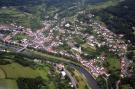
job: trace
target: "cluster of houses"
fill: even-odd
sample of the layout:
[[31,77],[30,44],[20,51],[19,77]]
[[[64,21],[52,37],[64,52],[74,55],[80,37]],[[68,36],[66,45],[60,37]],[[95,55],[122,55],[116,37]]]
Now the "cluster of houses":
[[122,60],[120,61],[121,65],[121,75],[119,75],[123,78],[126,77],[127,73],[127,69],[128,65],[127,59],[125,59],[124,57],[120,59]]
[[[9,42],[21,45],[21,46],[28,47],[26,46],[32,47],[38,49],[42,49],[52,53],[59,54],[66,56],[71,57],[75,59],[78,59],[78,56],[77,56],[71,52],[68,52],[72,50],[78,51],[81,55],[83,52],[81,49],[81,47],[75,47],[75,43],[76,44],[78,43],[73,39],[75,35],[76,36],[80,36],[81,38],[85,38],[85,39],[90,46],[94,47],[98,46],[99,47],[103,46],[107,46],[109,47],[109,51],[112,52],[120,57],[123,57],[125,54],[127,49],[127,45],[124,41],[120,39],[120,37],[115,34],[108,29],[104,26],[103,26],[99,23],[90,19],[91,23],[92,24],[86,24],[89,26],[93,28],[92,32],[96,33],[97,38],[91,34],[92,35],[85,34],[78,30],[81,28],[81,25],[79,26],[75,26],[74,28],[75,30],[67,30],[71,28],[72,29],[74,29],[73,28],[72,24],[68,23],[64,20],[60,25],[56,25],[57,21],[50,20],[46,21],[43,22],[44,26],[43,28],[36,31],[35,32],[30,29],[24,29],[24,27],[13,25],[15,24],[8,25],[10,26],[4,25],[0,25],[0,35],[0,39],[6,42]],[[83,60],[80,56],[78,61],[79,61],[86,67],[90,69],[91,73],[96,76],[107,74],[105,68],[96,66],[96,62],[98,62],[94,59],[92,59],[89,61]],[[15,35],[19,33],[24,33],[29,37],[21,40],[17,42],[12,39],[12,37],[17,36]],[[64,45],[64,41],[70,47],[69,51],[63,49],[59,50],[57,50],[58,47],[62,45]],[[121,68],[123,72],[125,68],[122,66],[125,64],[121,64]],[[89,17],[91,18],[95,15],[90,14]],[[99,37],[101,39],[102,37],[102,42],[100,39],[99,41]],[[1,32],[5,31],[5,33],[1,33]],[[82,24],[84,23],[82,22],[79,23]],[[121,63],[124,63],[123,60]],[[9,34],[6,33],[10,32],[9,33]]]
[[122,40],[115,34],[105,27],[96,22],[95,21],[92,25],[93,29],[94,27],[93,31],[96,32],[99,37],[103,37],[101,38],[105,41],[102,41],[101,45],[104,45],[109,47],[109,51],[114,53],[118,55],[119,56],[124,56],[127,49],[127,44]]
[[97,62],[98,63],[100,62],[95,59],[92,60],[88,61],[84,60],[80,61],[83,65],[89,69],[91,74],[96,77],[101,76],[99,75],[104,75],[108,76],[109,75],[104,67],[98,66]]

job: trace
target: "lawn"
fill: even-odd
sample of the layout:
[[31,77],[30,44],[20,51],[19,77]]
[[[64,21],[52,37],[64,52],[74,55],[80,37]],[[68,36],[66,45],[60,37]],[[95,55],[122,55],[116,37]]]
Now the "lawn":
[[36,69],[36,70],[42,78],[48,81],[50,79],[48,77],[49,67],[45,66],[41,66]]
[[16,81],[16,80],[5,79],[1,79],[0,82],[0,89],[18,89],[18,87]]
[[1,68],[0,70],[0,79],[2,79],[6,77],[4,72]]
[[0,64],[0,68],[5,71],[7,79],[8,78],[17,78],[21,77],[26,78],[34,78],[39,76],[38,72],[33,69],[29,67],[24,67],[21,65],[17,63],[11,63],[13,64],[1,65]]

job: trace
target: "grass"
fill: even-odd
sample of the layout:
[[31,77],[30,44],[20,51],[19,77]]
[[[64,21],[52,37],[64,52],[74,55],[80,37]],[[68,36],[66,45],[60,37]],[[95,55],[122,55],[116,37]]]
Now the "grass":
[[56,88],[53,82],[52,81],[49,85],[49,89],[56,89]]
[[83,52],[88,54],[89,55],[97,55],[96,48],[91,46],[86,43],[82,45],[82,50]]
[[30,18],[32,18],[32,15],[26,13],[22,13],[18,11],[14,8],[6,8],[4,9],[0,9],[0,23],[15,23],[19,24],[23,26],[29,27],[30,26],[29,21],[30,23]]
[[47,60],[59,62],[58,61],[69,63],[72,63],[78,65],[82,66],[81,65],[81,64],[77,62],[75,62],[71,60],[67,59],[63,57],[58,57],[54,55],[47,54],[36,51],[32,50],[34,51],[28,50],[31,52],[32,52],[33,55],[37,57],[39,56]]
[[114,71],[120,70],[120,60],[116,58],[109,58],[107,61],[108,65],[109,63],[108,70],[109,70],[113,72]]
[[77,81],[78,85],[78,89],[86,89],[87,84],[86,86],[87,82],[86,84],[84,78],[76,69],[73,73],[74,73],[74,76],[73,76]]
[[133,58],[135,58],[135,50],[133,50]]
[[38,72],[33,69],[29,67],[24,67],[21,65],[17,63],[11,63],[13,64],[1,65],[0,64],[0,69],[1,67],[2,71],[3,69],[6,74],[6,78],[17,78],[21,77],[26,78],[34,78],[39,76]]
[[1,68],[0,70],[0,79],[2,79],[6,77],[4,72]]
[[28,38],[28,36],[27,35],[23,33],[18,33],[20,34],[16,34],[13,38],[13,40],[20,40]]
[[18,87],[16,81],[16,80],[5,79],[1,79],[0,82],[0,89],[18,89]]
[[22,12],[16,9],[16,8],[11,7],[9,8],[0,8],[0,24],[4,24],[17,23],[15,24],[23,26],[27,28],[37,29],[41,27],[40,18],[39,20],[38,16],[33,15],[30,13]]
[[94,51],[95,50],[96,52],[96,48],[91,46],[87,43],[86,43],[82,45],[82,47],[87,48],[88,48]]
[[40,66],[42,67],[38,67],[36,70],[42,78],[48,81],[49,80],[48,75],[49,67],[43,66],[44,67]]
[[100,10],[98,9],[103,9],[111,6],[115,6],[121,1],[119,0],[110,0],[103,2],[93,5],[88,5],[87,9],[90,10],[95,9]]

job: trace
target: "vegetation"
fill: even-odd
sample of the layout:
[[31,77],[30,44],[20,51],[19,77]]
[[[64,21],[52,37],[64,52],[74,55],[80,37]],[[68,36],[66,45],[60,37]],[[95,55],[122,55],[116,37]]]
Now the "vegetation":
[[0,64],[0,68],[3,70],[5,70],[3,71],[7,74],[5,74],[7,78],[17,78],[21,77],[28,78],[34,78],[39,76],[39,75],[36,71],[31,68],[27,67],[24,67],[16,63],[11,63],[13,64],[1,65]]
[[119,34],[123,34],[125,35],[124,38],[130,40],[134,45],[135,41],[135,37],[133,28],[135,23],[134,18],[135,20],[134,13],[135,15],[134,10],[135,10],[134,7],[135,5],[134,0],[126,0],[122,2],[115,6],[106,8],[107,9],[97,10],[93,10],[94,13],[98,19],[99,20],[103,21],[109,29],[115,33]]
[[[0,62],[3,65],[0,65],[0,71],[1,79],[5,79],[5,80],[9,79],[14,80],[17,88],[13,88],[14,89],[62,89],[64,87],[66,89],[71,89],[71,85],[70,87],[69,82],[70,81],[68,77],[64,78],[66,79],[61,79],[61,75],[60,74],[52,65],[44,63],[45,61],[43,62],[43,66],[40,62],[39,64],[34,63],[34,65],[30,63],[34,62],[33,61],[33,59],[30,59],[30,57],[27,58],[27,56],[18,55],[11,53],[2,53],[2,56]],[[2,60],[10,61],[11,62],[9,62],[5,64]],[[7,85],[4,85],[2,86],[9,87],[7,86],[13,83],[8,82],[10,83]],[[26,61],[27,61],[27,65],[24,65]],[[3,84],[7,84],[1,80]],[[16,59],[21,58],[18,60]],[[11,61],[9,60],[13,60]],[[12,86],[10,87],[12,88]],[[17,62],[19,63],[16,63]]]
[[110,74],[111,74],[108,79],[109,83],[109,87],[113,86],[114,88],[115,86],[116,80],[117,82],[120,78],[120,62],[118,58],[114,57],[111,55],[109,55],[106,61],[106,63],[104,63],[104,65],[107,69]]
[[71,67],[67,67],[68,71],[70,72],[72,76],[75,80],[76,81],[76,85],[77,89],[91,89],[91,88],[88,84],[85,78],[82,74],[79,73],[79,71]]
[[18,33],[20,34],[16,34],[13,38],[13,40],[15,40],[19,41],[23,39],[26,39],[28,36],[27,35],[23,33]]
[[40,78],[31,79],[31,78],[24,79],[26,78],[19,78],[17,81],[19,88],[20,89],[42,89],[40,88],[44,85],[43,82],[42,78],[38,77]]
[[39,27],[40,25],[39,21],[37,17],[32,15],[31,13],[22,12],[16,9],[17,8],[10,7],[12,8],[1,8],[0,11],[0,23],[3,24],[8,24],[12,23],[23,26],[25,27],[34,29]]
[[19,89],[17,85],[16,80],[8,79],[1,79],[0,82],[0,87],[4,89]]

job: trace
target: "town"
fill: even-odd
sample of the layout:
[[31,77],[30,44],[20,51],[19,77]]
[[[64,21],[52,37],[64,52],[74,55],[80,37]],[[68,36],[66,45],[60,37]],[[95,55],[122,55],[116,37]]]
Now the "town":
[[[15,44],[22,46],[25,50],[27,47],[31,47],[35,49],[41,49],[46,51],[50,53],[59,54],[63,56],[66,56],[73,59],[78,61],[79,62],[88,69],[91,74],[95,77],[97,77],[101,75],[104,75],[109,76],[109,74],[102,64],[107,60],[105,56],[103,55],[98,55],[94,57],[90,58],[82,57],[82,55],[88,55],[88,53],[82,48],[86,45],[92,49],[98,49],[102,47],[107,47],[109,52],[114,54],[118,56],[121,64],[121,77],[122,77],[126,76],[128,64],[126,61],[127,60],[125,56],[127,48],[127,44],[120,38],[124,35],[117,35],[108,29],[99,22],[95,20],[94,19],[94,15],[90,13],[86,15],[88,22],[82,21],[77,18],[78,15],[84,14],[83,10],[82,12],[78,12],[76,17],[72,23],[68,18],[63,18],[61,22],[59,22],[56,17],[54,20],[47,20],[43,21],[44,28],[43,26],[43,28],[36,31],[32,31],[31,29],[22,27],[23,26],[18,26],[14,24],[6,25],[0,25],[0,39],[4,42]],[[87,29],[88,28],[93,28],[88,30],[90,30],[92,34],[85,33],[81,32]],[[18,52],[23,51],[21,48]],[[99,63],[101,64],[99,67]]]

